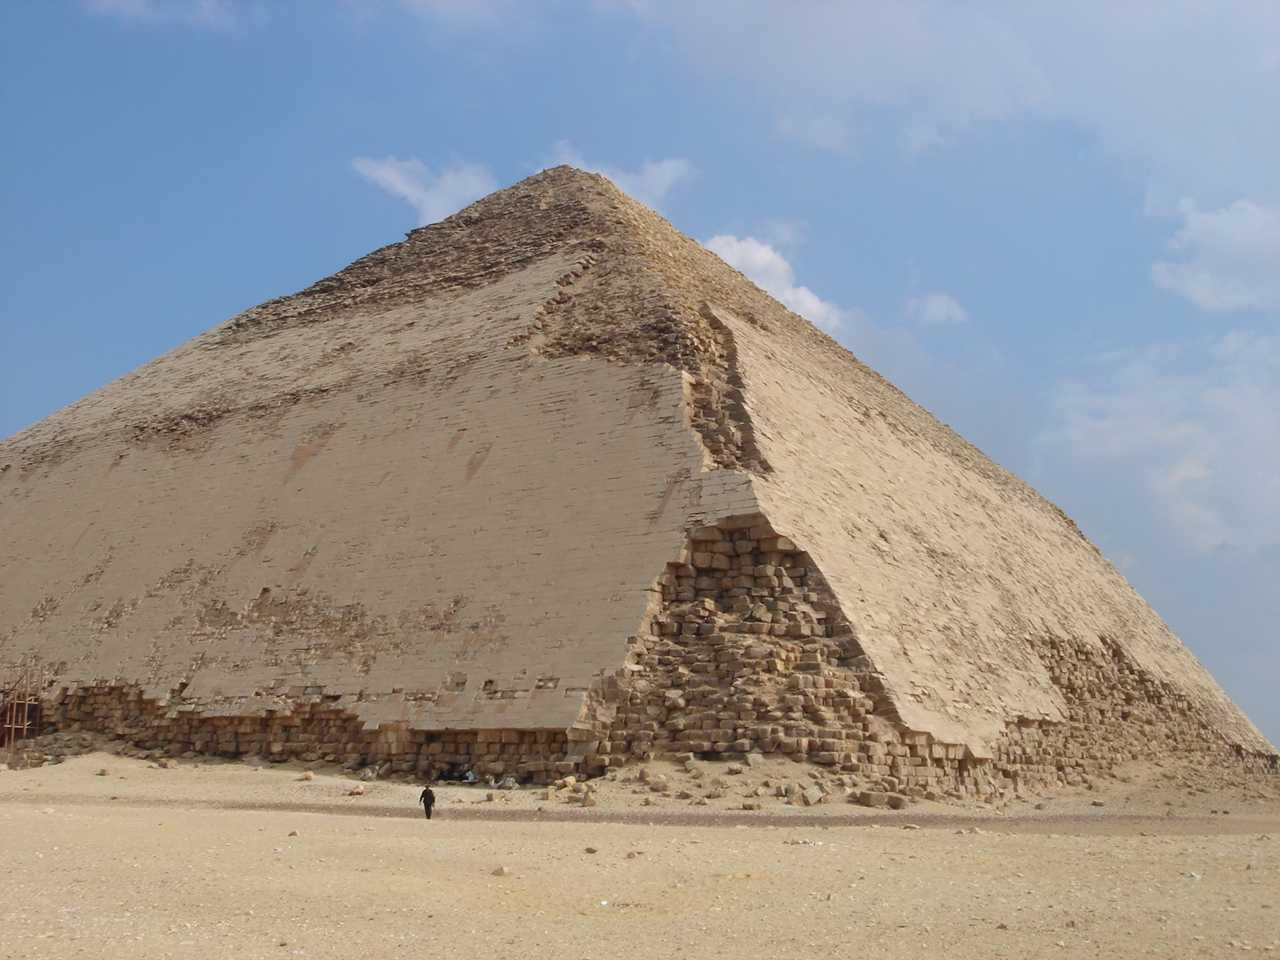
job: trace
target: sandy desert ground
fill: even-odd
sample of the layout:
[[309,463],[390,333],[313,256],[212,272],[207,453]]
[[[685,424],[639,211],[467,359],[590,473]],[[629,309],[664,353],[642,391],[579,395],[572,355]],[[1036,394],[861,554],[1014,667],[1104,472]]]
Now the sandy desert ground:
[[[352,797],[357,780],[334,767],[302,768],[191,760],[171,767],[96,751],[41,769],[0,771],[1,958],[315,958],[540,955],[569,958],[750,957],[1219,957],[1247,953],[1280,955],[1280,785],[1209,790],[1188,771],[1148,770],[1088,789],[996,807],[920,804],[903,811],[869,811],[840,799],[805,808],[772,796],[778,783],[809,776],[807,768],[790,764],[727,775],[716,764],[687,782],[678,768],[652,768],[671,782],[659,794],[627,772],[598,785],[596,806],[584,808],[557,792],[442,786],[431,823],[416,808],[417,785],[377,780]],[[724,797],[696,803],[718,777]]]

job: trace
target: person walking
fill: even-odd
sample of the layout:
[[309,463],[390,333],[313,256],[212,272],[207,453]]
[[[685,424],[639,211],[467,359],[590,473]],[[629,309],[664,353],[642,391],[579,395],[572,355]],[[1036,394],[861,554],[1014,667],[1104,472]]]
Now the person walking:
[[420,796],[419,801],[423,806],[426,819],[430,820],[432,816],[432,812],[435,801],[435,795],[429,785],[425,786]]

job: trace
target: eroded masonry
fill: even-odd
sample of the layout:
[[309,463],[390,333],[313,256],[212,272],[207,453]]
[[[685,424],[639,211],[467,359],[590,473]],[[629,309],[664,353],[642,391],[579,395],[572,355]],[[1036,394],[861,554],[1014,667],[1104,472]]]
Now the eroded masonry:
[[600,177],[558,167],[496,194],[296,294],[252,309],[0,445],[0,678],[40,675],[39,725],[106,732],[153,750],[373,763],[424,776],[464,769],[539,782],[661,755],[781,754],[844,770],[872,788],[906,795],[995,792],[1087,778],[1130,759],[1178,755],[1217,770],[1275,772],[1276,752],[1153,612],[1067,518],[818,331]]

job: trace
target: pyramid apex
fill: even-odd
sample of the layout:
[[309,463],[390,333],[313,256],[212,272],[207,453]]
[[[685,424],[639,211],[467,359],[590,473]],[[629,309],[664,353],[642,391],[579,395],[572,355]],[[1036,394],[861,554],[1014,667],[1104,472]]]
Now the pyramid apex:
[[623,206],[641,206],[604,175],[565,164],[546,168],[508,186],[492,192],[439,221],[418,227],[406,234],[410,239],[457,227],[472,227],[483,221],[494,222],[500,219],[522,224],[536,231],[539,223],[548,228],[564,221],[563,215],[552,211],[578,210],[577,221],[589,220]]
[[607,177],[597,172],[591,171],[569,164],[559,164],[544,169],[534,176],[542,176],[560,178],[568,180],[582,179],[589,180],[603,180],[608,181]]

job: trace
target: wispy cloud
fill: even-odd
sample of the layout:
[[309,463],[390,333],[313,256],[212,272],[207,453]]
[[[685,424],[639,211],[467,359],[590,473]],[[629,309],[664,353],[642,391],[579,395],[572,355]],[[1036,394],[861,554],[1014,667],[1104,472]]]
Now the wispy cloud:
[[167,21],[226,28],[235,22],[236,16],[232,6],[225,0],[84,0],[86,7],[93,12],[141,21]]
[[792,265],[774,247],[756,238],[721,234],[706,240],[704,245],[790,309],[827,331],[833,331],[842,326],[847,311],[820,297],[806,286],[797,284]]
[[606,176],[627,194],[651,206],[658,206],[673,189],[693,178],[695,170],[690,161],[682,157],[673,157],[656,160],[646,160],[638,168],[630,169],[588,162],[570,142],[563,140],[554,143],[551,153],[554,163],[567,164]]
[[908,319],[916,323],[927,326],[948,325],[966,323],[969,318],[968,312],[957,300],[948,294],[937,291],[909,298],[906,302],[904,310]]
[[436,17],[459,24],[470,24],[493,20],[510,11],[514,4],[509,0],[399,0],[401,6],[411,11]]
[[975,4],[914,0],[779,4],[770,0],[600,0],[600,8],[639,18],[668,37],[677,53],[725,90],[767,113],[785,136],[839,152],[871,141],[897,143],[907,154],[930,149],[991,120],[1024,115],[1065,121],[1087,132],[1103,151],[1139,165],[1166,190],[1218,197],[1223,189],[1267,199],[1280,195],[1280,125],[1262,118],[1280,116],[1280,62],[1273,39],[1280,33],[1280,5],[1249,0],[1220,0],[1216,3],[1120,3],[1098,0],[1053,5],[1001,2]]
[[85,0],[85,4],[88,8],[97,12],[116,14],[128,17],[141,17],[149,15],[153,12],[153,5],[151,0]]
[[486,167],[473,164],[456,164],[434,173],[418,158],[399,159],[393,155],[380,159],[356,157],[351,165],[363,177],[389,194],[406,202],[416,210],[419,224],[423,225],[441,220],[471,202],[495,190],[498,186]]
[[1179,207],[1184,223],[1171,242],[1171,248],[1181,259],[1154,263],[1151,276],[1158,286],[1179,293],[1204,309],[1214,311],[1280,307],[1280,209],[1241,200],[1219,210],[1203,211],[1191,200],[1184,200]]
[[[394,155],[381,158],[359,157],[353,159],[352,166],[361,176],[389,194],[406,202],[416,210],[420,225],[440,220],[469,203],[497,189],[497,183],[487,167],[477,164],[459,163],[434,171],[416,157],[400,158]],[[693,175],[692,165],[684,158],[669,158],[645,162],[635,169],[596,165],[587,162],[568,142],[559,141],[552,148],[553,163],[566,163],[607,176],[627,193],[643,202],[656,205],[674,189]]]
[[776,218],[770,218],[762,222],[754,232],[767,242],[778,247],[794,247],[803,243],[807,238],[809,228],[806,222],[798,219]]
[[933,349],[917,326],[900,323],[879,323],[857,306],[838,304],[798,282],[792,263],[773,246],[757,237],[718,233],[703,244],[795,312],[831,334],[863,361],[904,390],[915,400],[962,429],[967,436],[1009,466],[1016,467],[1025,456],[1028,439],[1035,432],[1027,404],[1014,402],[1011,392],[999,385],[1007,378],[1002,357],[991,345],[975,338],[942,353]]
[[1060,475],[1075,473],[1114,499],[1128,497],[1134,509],[1152,512],[1151,521],[1194,552],[1230,548],[1253,552],[1280,547],[1280,337],[1233,333],[1204,342],[1166,344],[1100,358],[1089,375],[1059,383],[1053,391],[1053,417],[1037,444],[1040,463]]

